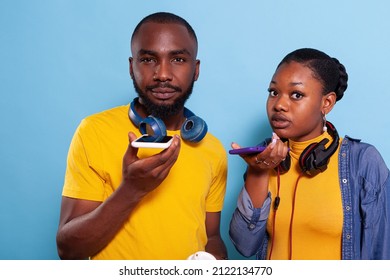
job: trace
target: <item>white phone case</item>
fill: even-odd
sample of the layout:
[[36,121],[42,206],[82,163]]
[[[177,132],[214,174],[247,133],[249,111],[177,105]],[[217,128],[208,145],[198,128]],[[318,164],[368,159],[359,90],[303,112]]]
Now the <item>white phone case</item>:
[[173,140],[173,137],[171,136],[165,136],[162,141],[156,142],[147,141],[148,137],[151,137],[146,134],[145,134],[140,137],[133,141],[132,141],[131,145],[136,148],[160,148],[164,149],[169,147],[171,144]]

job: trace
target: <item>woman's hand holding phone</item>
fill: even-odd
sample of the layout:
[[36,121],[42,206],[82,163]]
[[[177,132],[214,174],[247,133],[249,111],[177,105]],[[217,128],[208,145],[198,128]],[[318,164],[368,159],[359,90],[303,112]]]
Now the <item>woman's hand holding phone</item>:
[[233,154],[240,155],[248,164],[248,165],[257,170],[274,168],[280,164],[280,162],[284,160],[288,152],[288,148],[286,144],[282,142],[278,136],[274,133],[273,133],[271,142],[266,146],[258,146],[246,147],[242,148],[236,143],[232,143],[232,148],[229,152],[229,154]]

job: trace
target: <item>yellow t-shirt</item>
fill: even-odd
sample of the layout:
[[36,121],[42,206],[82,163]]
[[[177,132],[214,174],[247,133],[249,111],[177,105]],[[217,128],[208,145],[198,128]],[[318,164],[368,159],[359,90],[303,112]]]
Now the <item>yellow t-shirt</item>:
[[[196,251],[204,250],[207,239],[205,227],[205,218],[206,212],[217,212],[222,210],[226,187],[227,165],[227,158],[226,153],[220,141],[208,132],[204,139],[198,144],[193,144],[182,141],[179,157],[168,176],[160,186],[145,197],[130,215],[127,221],[109,244],[92,259],[185,259]],[[69,149],[67,167],[63,192],[63,196],[87,200],[103,201],[109,197],[121,183],[122,175],[122,159],[128,145],[128,132],[132,131],[139,136],[140,132],[129,119],[128,115],[129,105],[114,108],[88,117],[83,120],[76,131]],[[138,157],[142,158],[157,152],[155,149],[145,149],[139,148]],[[180,131],[168,131],[167,135],[180,134]]]
[[[267,224],[267,230],[274,239],[273,249],[271,259],[288,259],[289,255],[289,246],[291,241],[292,253],[292,259],[304,259],[311,260],[330,259],[334,260],[341,259],[341,248],[343,217],[341,193],[338,172],[338,154],[340,146],[330,159],[326,171],[311,177],[305,175],[301,177],[297,184],[298,177],[301,172],[298,162],[298,160],[303,150],[310,144],[316,142],[320,142],[324,136],[322,135],[317,138],[304,142],[299,142],[289,141],[291,161],[291,167],[288,172],[280,176],[280,203],[276,215],[275,231],[272,235],[273,220],[274,210],[272,205]],[[269,186],[273,201],[277,193],[277,177],[275,171],[270,178]],[[294,212],[292,211],[293,201],[293,194],[296,187],[295,206]],[[292,237],[290,237],[290,221],[293,214]],[[271,245],[271,239],[268,248],[268,258]],[[331,140],[331,136],[327,132],[326,137]]]

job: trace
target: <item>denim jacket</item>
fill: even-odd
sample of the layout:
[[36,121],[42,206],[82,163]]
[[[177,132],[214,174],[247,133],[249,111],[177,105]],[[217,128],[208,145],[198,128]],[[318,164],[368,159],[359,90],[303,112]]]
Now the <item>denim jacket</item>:
[[[342,246],[342,259],[346,260],[369,259],[390,259],[390,172],[380,154],[374,146],[346,136],[342,142],[339,154],[339,170],[340,190],[342,195],[343,215]],[[236,209],[231,219],[229,232],[231,240],[238,251],[244,256],[249,257],[255,254],[257,259],[266,259],[269,235],[266,230],[266,226],[272,198],[269,194],[261,208],[254,208],[247,192],[244,187],[239,196]]]

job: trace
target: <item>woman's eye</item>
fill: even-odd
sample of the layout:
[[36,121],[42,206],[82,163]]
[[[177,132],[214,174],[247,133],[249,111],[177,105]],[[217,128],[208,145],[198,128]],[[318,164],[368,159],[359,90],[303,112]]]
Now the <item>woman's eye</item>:
[[292,98],[297,99],[301,99],[303,96],[304,95],[298,92],[294,92],[291,94]]
[[275,90],[269,89],[268,91],[270,96],[274,96],[273,97],[277,95],[277,92]]

